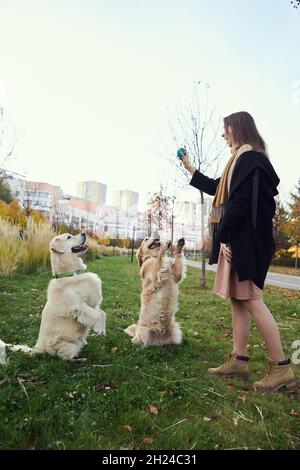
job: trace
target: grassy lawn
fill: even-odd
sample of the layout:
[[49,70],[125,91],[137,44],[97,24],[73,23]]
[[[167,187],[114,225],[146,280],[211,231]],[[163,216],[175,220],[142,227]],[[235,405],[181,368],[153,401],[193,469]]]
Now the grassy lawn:
[[[21,353],[10,352],[8,364],[0,366],[0,449],[7,449],[196,449],[291,449],[300,448],[300,389],[292,393],[282,392],[274,394],[252,393],[251,383],[262,376],[266,369],[266,355],[260,336],[253,327],[250,340],[251,366],[251,378],[248,383],[239,379],[223,380],[207,375],[207,367],[221,364],[224,356],[231,349],[230,304],[211,293],[214,274],[208,272],[208,289],[202,292],[198,287],[200,270],[190,268],[181,288],[177,317],[184,331],[184,343],[180,346],[140,350],[132,345],[129,337],[122,330],[138,317],[140,285],[137,265],[125,257],[104,257],[100,260],[89,262],[89,268],[101,276],[103,283],[103,308],[107,313],[107,337],[100,338],[91,334],[80,356],[87,358],[86,362],[67,362],[48,356],[31,358]],[[8,279],[0,278],[0,338],[8,342],[34,344],[38,334],[41,312],[46,299],[46,290],[51,274],[27,276],[16,275]],[[291,343],[300,337],[300,293],[266,286],[265,300],[279,322],[287,356],[292,355]],[[294,368],[299,378],[299,365]]]

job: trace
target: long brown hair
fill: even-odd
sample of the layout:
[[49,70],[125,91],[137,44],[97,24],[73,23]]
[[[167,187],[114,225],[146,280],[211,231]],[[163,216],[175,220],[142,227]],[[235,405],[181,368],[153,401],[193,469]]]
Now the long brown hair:
[[262,153],[268,157],[266,145],[263,139],[259,133],[256,126],[255,122],[252,116],[248,112],[243,111],[237,112],[224,117],[224,126],[226,130],[230,126],[232,130],[232,136],[235,144],[239,147],[245,144],[250,144],[254,150]]

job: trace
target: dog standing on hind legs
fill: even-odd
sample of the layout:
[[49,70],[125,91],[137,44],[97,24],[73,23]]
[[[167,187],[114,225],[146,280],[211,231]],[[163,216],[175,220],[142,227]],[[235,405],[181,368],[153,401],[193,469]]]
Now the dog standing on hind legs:
[[180,344],[182,340],[182,334],[179,326],[175,321],[175,313],[177,309],[177,301],[179,290],[179,285],[185,275],[185,267],[183,253],[183,249],[185,242],[183,238],[178,241],[175,250],[175,259],[168,258],[166,255],[171,245],[171,241],[160,243],[159,235],[156,233],[149,238],[144,239],[137,253],[137,257],[140,268],[140,274],[142,281],[141,308],[138,323],[130,326],[124,331],[132,337],[132,342],[143,347],[176,344]]

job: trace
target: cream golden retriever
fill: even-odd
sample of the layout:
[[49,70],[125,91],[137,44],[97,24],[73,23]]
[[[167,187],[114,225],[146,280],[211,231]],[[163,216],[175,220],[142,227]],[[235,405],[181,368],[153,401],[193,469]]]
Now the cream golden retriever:
[[173,344],[180,344],[182,340],[182,334],[179,326],[175,321],[175,314],[177,307],[177,301],[179,290],[179,284],[182,280],[185,274],[185,268],[183,254],[183,249],[185,242],[183,238],[178,241],[175,250],[175,259],[169,258],[166,255],[171,245],[170,241],[160,244],[159,235],[156,233],[149,238],[144,239],[137,253],[137,257],[140,268],[140,274],[142,282],[141,307],[138,323],[130,326],[124,331],[132,337],[132,342],[143,347]]
[[47,302],[43,310],[37,343],[32,349],[25,346],[15,346],[11,349],[16,350],[20,349],[33,355],[47,352],[52,355],[57,355],[65,359],[72,359],[77,356],[86,342],[87,333],[92,329],[99,335],[105,335],[106,314],[99,307],[102,301],[102,295],[101,280],[96,274],[86,271],[86,267],[80,256],[87,251],[86,240],[86,234],[82,233],[75,236],[68,234],[63,234],[55,237],[50,244],[51,262],[53,277],[49,284],[47,294]]

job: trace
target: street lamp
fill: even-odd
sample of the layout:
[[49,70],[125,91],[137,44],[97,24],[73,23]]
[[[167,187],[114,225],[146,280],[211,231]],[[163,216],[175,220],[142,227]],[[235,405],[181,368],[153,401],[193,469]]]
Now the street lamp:
[[136,227],[137,226],[133,225],[132,241],[131,248],[131,264],[133,261],[134,247],[135,237]]

